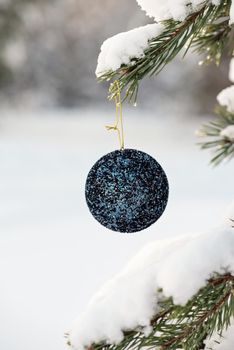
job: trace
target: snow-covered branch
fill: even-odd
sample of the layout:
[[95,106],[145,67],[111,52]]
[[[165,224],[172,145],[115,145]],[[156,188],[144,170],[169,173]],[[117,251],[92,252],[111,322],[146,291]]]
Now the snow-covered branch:
[[[207,55],[205,61],[219,63],[225,46],[230,36],[231,29],[229,17],[230,13],[231,0],[210,1],[194,0],[176,0],[172,1],[167,0],[162,2],[158,0],[138,0],[138,2],[147,13],[152,16],[160,23],[134,29],[128,32],[118,34],[108,39],[103,43],[99,57],[96,73],[100,80],[105,80],[118,79],[119,83],[120,89],[125,91],[127,97],[135,101],[138,90],[139,83],[144,77],[159,73],[163,68],[167,64],[186,46],[185,54],[190,47],[194,47],[199,53]],[[116,91],[112,91],[112,96],[115,95]]]
[[[209,233],[196,236],[187,236],[159,241],[147,245],[127,266],[124,270],[111,280],[93,297],[84,313],[74,324],[69,332],[69,342],[76,350],[96,344],[120,344],[128,332],[140,330],[145,337],[152,332],[153,319],[162,311],[161,306],[164,300],[173,300],[173,305],[180,305],[188,307],[188,303],[194,302],[195,308],[196,295],[212,276],[226,276],[218,278],[211,287],[215,295],[214,285],[218,285],[220,289],[217,295],[220,305],[220,313],[222,307],[227,306],[221,299],[222,294],[229,300],[230,285],[233,289],[234,287],[234,266],[234,229],[223,227]],[[206,299],[204,313],[211,307]],[[234,315],[233,303],[229,310],[230,315]],[[213,301],[209,290],[210,303]],[[216,312],[219,306],[213,306]],[[233,283],[229,285],[229,279]],[[199,304],[202,305],[201,298]]]
[[130,64],[131,60],[144,57],[144,53],[146,49],[149,45],[149,41],[160,34],[163,30],[163,26],[155,23],[156,24],[151,24],[134,29],[127,32],[120,33],[106,40],[102,45],[100,54],[98,58],[98,64],[96,70],[96,74],[98,77],[105,73],[109,71],[115,71],[120,68],[122,64],[126,65]]
[[[145,11],[148,16],[153,18],[157,21],[161,21],[171,19],[182,21],[188,16],[192,13],[198,11],[204,4],[204,0],[172,0],[174,1],[166,0],[163,1],[159,0],[136,0],[138,4],[139,4],[143,11]],[[215,5],[219,5],[220,1],[218,0],[212,0],[211,3]]]
[[[218,116],[217,120],[209,123],[202,128],[198,135],[203,137],[207,137],[209,138],[200,144],[203,149],[212,149],[214,152],[214,156],[211,161],[213,163],[216,165],[222,161],[231,159],[234,155],[234,84],[222,90],[218,95],[217,100],[220,106],[216,109]],[[234,59],[232,59],[230,64],[229,77],[232,82],[234,81]]]

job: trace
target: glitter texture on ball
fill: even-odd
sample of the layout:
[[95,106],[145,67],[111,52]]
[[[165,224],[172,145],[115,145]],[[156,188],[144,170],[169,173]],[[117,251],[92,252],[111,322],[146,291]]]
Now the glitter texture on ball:
[[129,233],[140,231],[148,227],[156,221],[157,221],[164,211],[167,204],[169,191],[168,181],[165,172],[157,161],[149,155],[141,151],[130,149],[117,150],[104,156],[96,162],[89,172],[86,182],[86,190],[85,188],[86,201],[91,213],[98,222],[104,226],[114,231]]

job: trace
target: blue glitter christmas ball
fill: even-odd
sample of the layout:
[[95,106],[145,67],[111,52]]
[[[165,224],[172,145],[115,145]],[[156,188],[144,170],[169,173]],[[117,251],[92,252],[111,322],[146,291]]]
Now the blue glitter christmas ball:
[[165,172],[157,161],[149,155],[143,152],[132,149],[125,149],[123,150],[117,150],[104,156],[96,162],[89,172],[86,182],[86,187],[85,192],[87,204],[92,214],[97,221],[106,227],[115,231],[128,233],[140,231],[148,227],[156,221],[157,221],[164,211],[167,204],[169,191],[168,181]]

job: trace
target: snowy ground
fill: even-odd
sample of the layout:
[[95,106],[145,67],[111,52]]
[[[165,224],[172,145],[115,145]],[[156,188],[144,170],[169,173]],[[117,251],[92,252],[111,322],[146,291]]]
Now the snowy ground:
[[129,112],[125,118],[127,147],[140,149],[157,158],[167,173],[170,184],[170,196],[168,206],[162,218],[147,230],[136,234],[126,235],[109,231],[101,226],[91,217],[85,203],[84,194],[84,184],[87,173],[95,161],[104,154],[116,148],[117,143],[116,135],[106,132],[103,126],[111,123],[113,113],[109,110],[94,110],[89,109],[70,112],[41,112],[37,114],[1,112],[0,129],[0,273],[1,279],[0,302],[0,348],[7,350],[16,350],[66,349],[62,333],[84,308],[91,296],[102,283],[123,267],[128,259],[135,254],[144,243],[167,236],[202,232],[221,222],[226,207],[234,198],[233,178],[234,162],[213,169],[208,166],[209,154],[199,150],[195,145],[194,130],[198,128],[202,120],[198,118],[161,116],[154,112],[141,112],[136,109]]

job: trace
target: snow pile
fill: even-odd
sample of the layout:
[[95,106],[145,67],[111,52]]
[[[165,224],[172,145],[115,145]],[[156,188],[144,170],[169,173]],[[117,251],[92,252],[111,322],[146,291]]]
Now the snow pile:
[[[234,113],[234,85],[231,85],[223,90],[218,94],[217,99],[218,101],[221,106],[225,106],[230,113]],[[220,136],[225,138],[232,142],[234,142],[234,125],[229,125],[223,129],[220,133]],[[229,75],[229,79],[233,82],[234,82],[234,59],[233,57],[230,63]]]
[[[165,1],[157,0],[136,0],[140,6],[146,13],[149,17],[153,17],[156,21],[160,21],[169,19],[173,18],[175,20],[183,21],[188,15],[197,10],[204,4],[204,0],[163,0]],[[212,0],[211,2],[217,6],[220,2],[219,0]]]
[[220,135],[223,137],[228,139],[229,141],[234,142],[234,125],[230,125],[228,126],[221,131]]
[[122,64],[129,64],[132,58],[139,58],[144,56],[144,52],[148,46],[149,40],[157,36],[162,32],[163,26],[155,23],[156,24],[151,24],[134,29],[127,32],[120,33],[114,36],[109,38],[103,43],[101,47],[101,51],[98,58],[98,62],[96,70],[96,75],[99,76],[106,72],[110,71],[114,71],[121,67]]
[[231,86],[230,86],[221,91],[218,95],[217,98],[218,101],[221,106],[225,106],[229,112],[234,113],[234,85],[233,85]]
[[180,237],[175,239],[158,241],[147,245],[127,266],[123,271],[111,280],[93,297],[84,313],[74,324],[69,334],[71,345],[77,350],[96,342],[107,341],[115,344],[121,341],[123,337],[123,330],[134,329],[139,326],[146,327],[146,332],[150,325],[150,321],[158,310],[157,301],[159,296],[157,292],[158,288],[163,288],[163,294],[167,297],[172,296],[175,304],[185,304],[199,289],[205,285],[207,280],[214,272],[223,273],[229,272],[234,274],[234,230],[229,225],[203,235]]

